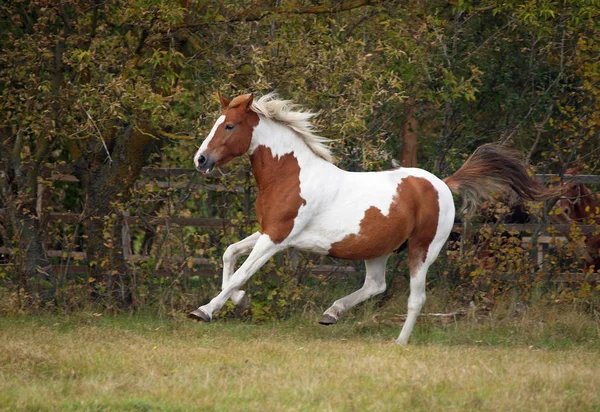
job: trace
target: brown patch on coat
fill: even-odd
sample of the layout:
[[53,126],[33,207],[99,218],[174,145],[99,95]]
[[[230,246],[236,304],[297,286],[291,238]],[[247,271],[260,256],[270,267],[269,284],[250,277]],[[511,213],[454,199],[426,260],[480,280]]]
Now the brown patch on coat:
[[[253,94],[238,96],[230,102],[219,93],[219,97],[222,105],[226,105],[223,112],[225,119],[219,126],[207,147],[205,155],[215,160],[216,166],[220,166],[227,163],[233,159],[246,153],[250,147],[253,131],[256,126],[259,122],[259,117],[251,108],[253,98]],[[233,126],[233,130],[227,130],[227,125]]]
[[273,156],[271,149],[262,145],[257,147],[250,157],[254,176],[258,187],[258,193],[256,201],[256,214],[261,227],[261,233],[267,234],[274,243],[280,243],[288,237],[292,230],[300,207],[307,202],[301,197],[300,182],[300,167],[297,160],[293,154],[289,153],[279,157]]
[[366,210],[363,218],[360,223],[360,231],[356,234],[350,234],[340,241],[332,244],[328,254],[334,257],[357,260],[376,258],[390,253],[399,247],[408,239],[409,243],[409,257],[411,269],[411,273],[425,260],[428,248],[436,234],[439,215],[439,207],[438,192],[427,179],[410,176],[403,179],[398,185],[388,215],[384,216],[380,210],[373,206]]

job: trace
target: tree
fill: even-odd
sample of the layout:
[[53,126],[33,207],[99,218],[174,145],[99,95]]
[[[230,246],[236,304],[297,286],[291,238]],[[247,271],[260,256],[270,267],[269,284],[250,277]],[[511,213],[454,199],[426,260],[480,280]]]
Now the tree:
[[[445,176],[462,163],[464,155],[483,142],[498,141],[524,151],[540,169],[558,171],[579,160],[592,172],[597,169],[599,45],[597,26],[598,10],[592,0],[558,3],[548,1],[408,2],[360,0],[330,1],[227,2],[180,0],[137,0],[128,2],[89,0],[18,0],[0,6],[2,11],[0,70],[2,148],[0,158],[5,174],[0,202],[6,210],[4,244],[19,252],[11,257],[18,268],[17,283],[34,294],[46,291],[49,299],[56,276],[44,251],[48,241],[48,223],[37,203],[40,187],[62,199],[57,207],[81,213],[76,229],[83,233],[92,289],[108,303],[128,306],[135,299],[131,263],[124,258],[120,235],[124,218],[142,194],[134,186],[144,165],[190,166],[195,145],[193,136],[206,134],[218,112],[217,89],[231,96],[252,91],[258,94],[274,91],[320,113],[317,121],[323,135],[333,139],[339,165],[349,170],[382,170],[397,163],[416,165]],[[49,181],[46,174],[61,171],[77,176],[79,187],[67,193]],[[251,191],[238,198],[232,192],[213,196],[227,204],[243,204],[250,211]],[[239,218],[232,208],[220,208],[223,217]],[[186,213],[200,213],[200,206],[185,204]],[[224,246],[216,240],[211,254],[218,255]],[[247,172],[247,162],[232,166]]]

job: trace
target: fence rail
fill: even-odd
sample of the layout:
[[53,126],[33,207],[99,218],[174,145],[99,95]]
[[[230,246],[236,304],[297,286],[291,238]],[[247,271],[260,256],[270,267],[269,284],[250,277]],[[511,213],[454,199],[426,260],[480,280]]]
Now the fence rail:
[[[202,183],[171,182],[157,179],[174,178],[185,176],[195,176],[197,172],[191,168],[160,168],[144,167],[141,173],[141,179],[136,182],[136,186],[155,185],[161,188],[197,189],[213,191],[227,191],[244,192],[244,188],[236,187],[232,189],[226,188],[218,183],[219,177],[204,177]],[[563,236],[553,236],[557,233],[566,233],[570,231],[572,225],[564,224],[502,224],[503,230],[537,233],[541,236],[523,238],[524,243],[536,242],[538,249],[538,263],[542,264],[543,255],[549,244],[555,241],[566,241]],[[184,227],[195,227],[212,230],[225,228],[231,226],[231,220],[219,218],[185,217],[145,217],[124,215],[124,220],[128,225],[143,224],[155,226],[174,225]],[[44,221],[71,223],[81,222],[86,217],[76,213],[50,212],[44,212],[43,203],[44,183],[38,183],[38,201],[37,208],[38,216]],[[539,174],[535,177],[544,183],[562,181],[589,184],[600,184],[600,175],[575,175]],[[72,170],[69,165],[45,170],[46,181],[76,183],[80,180],[71,174]],[[356,272],[353,266],[325,265],[311,267],[313,273],[330,273],[346,274]],[[52,258],[67,258],[84,261],[87,257],[85,252],[54,250],[47,250],[48,256]],[[193,258],[194,264],[203,267],[198,273],[203,274],[214,274],[213,270],[206,269],[210,264],[209,259],[199,258]],[[65,265],[56,265],[57,269],[65,270],[69,273],[81,273],[87,266],[72,266],[65,269]],[[590,233],[596,230],[596,225],[577,225],[578,229],[583,233]],[[125,254],[130,261],[148,261],[149,256]],[[123,246],[124,252],[130,248],[124,244],[131,241],[127,227],[127,232],[123,237]],[[0,254],[13,254],[13,249],[0,247]],[[0,209],[0,221],[6,217],[6,209]],[[463,224],[455,224],[454,229],[458,231],[464,229]],[[183,263],[184,259],[170,259],[177,263]],[[5,177],[0,171],[0,180]]]

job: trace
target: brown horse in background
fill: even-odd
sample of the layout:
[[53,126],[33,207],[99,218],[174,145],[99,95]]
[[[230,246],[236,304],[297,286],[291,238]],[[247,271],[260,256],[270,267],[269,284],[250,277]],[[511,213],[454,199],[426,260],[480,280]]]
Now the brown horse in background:
[[[562,193],[556,205],[560,210],[556,219],[562,223],[569,223],[573,222],[580,224],[600,225],[600,205],[596,195],[587,187],[582,183],[564,182],[562,185]],[[585,238],[585,251],[584,256],[586,269],[592,264],[596,268],[600,268],[600,234],[589,233]],[[566,174],[576,174],[576,171],[569,169]]]

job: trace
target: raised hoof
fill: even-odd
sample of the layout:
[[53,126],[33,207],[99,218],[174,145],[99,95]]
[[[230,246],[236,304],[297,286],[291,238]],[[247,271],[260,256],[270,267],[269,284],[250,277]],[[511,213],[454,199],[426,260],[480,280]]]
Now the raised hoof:
[[331,325],[336,323],[337,321],[338,320],[334,317],[330,315],[326,314],[325,313],[319,321],[320,324],[325,325]]
[[208,314],[207,314],[199,308],[188,314],[188,317],[197,321],[209,322],[212,320],[211,319]]

